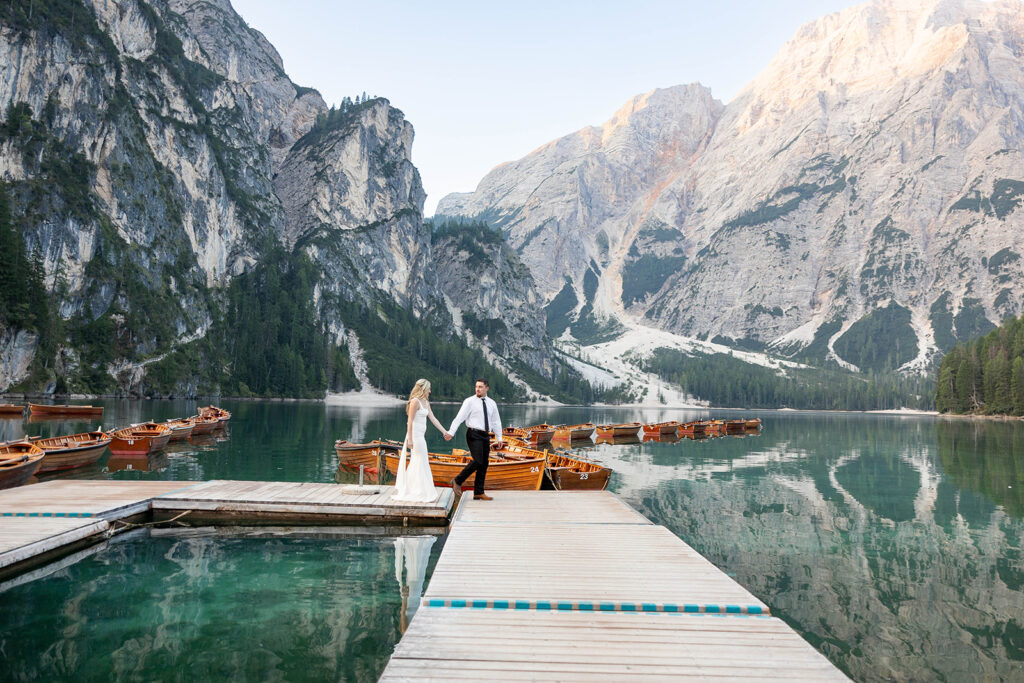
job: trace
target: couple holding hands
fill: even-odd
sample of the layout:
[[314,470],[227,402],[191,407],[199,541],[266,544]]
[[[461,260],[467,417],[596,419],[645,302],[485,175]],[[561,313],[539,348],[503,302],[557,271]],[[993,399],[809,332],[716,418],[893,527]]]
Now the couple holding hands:
[[407,429],[396,475],[396,492],[392,499],[407,502],[433,502],[437,496],[430,467],[425,437],[427,417],[443,433],[446,440],[451,440],[460,425],[465,421],[467,428],[466,441],[473,460],[450,482],[456,493],[461,493],[461,485],[475,472],[474,500],[492,500],[484,491],[490,445],[489,432],[494,431],[496,442],[501,443],[502,428],[496,403],[487,397],[489,385],[486,379],[476,379],[474,395],[466,398],[448,430],[444,429],[431,410],[429,402],[430,382],[420,378],[415,384],[407,404]]

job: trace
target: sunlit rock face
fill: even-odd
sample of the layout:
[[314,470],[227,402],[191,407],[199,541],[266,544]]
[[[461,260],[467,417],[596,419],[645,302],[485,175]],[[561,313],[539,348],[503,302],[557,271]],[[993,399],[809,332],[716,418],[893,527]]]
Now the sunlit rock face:
[[[723,108],[698,86],[654,92],[626,106],[633,113],[644,99],[644,118],[656,123],[658,134],[645,135],[637,124],[582,130],[490,172],[471,195],[453,195],[440,202],[438,213],[484,216],[507,231],[537,276],[541,291],[549,302],[561,291],[566,277],[579,293],[582,273],[592,262],[600,281],[593,298],[599,313],[644,315],[661,327],[688,335],[753,339],[791,351],[809,346],[859,367],[924,367],[934,354],[1024,309],[1024,230],[1024,157],[1024,3],[1014,0],[1000,2],[879,0],[824,17],[801,28],[757,78]],[[882,359],[865,351],[858,340],[878,334],[899,341],[899,350]],[[574,237],[573,255],[559,251],[566,234]],[[622,158],[621,149],[638,150]]]
[[[23,230],[28,253],[39,251],[62,318],[86,324],[107,314],[126,343],[105,363],[109,374],[131,378],[129,391],[145,378],[145,361],[207,334],[222,311],[217,298],[231,280],[262,262],[270,244],[307,253],[320,268],[314,296],[325,325],[338,342],[347,336],[341,309],[352,303],[388,299],[420,316],[435,311],[446,328],[450,315],[431,254],[431,235],[422,218],[425,193],[411,158],[413,127],[385,98],[353,105],[342,118],[323,126],[328,109],[318,92],[291,83],[280,57],[263,35],[247,26],[226,0],[97,0],[76,9],[73,21],[62,23],[42,10],[30,20],[9,26],[0,12],[0,123],[7,125],[8,106],[24,103],[25,129],[0,138],[0,181],[8,183],[15,216],[32,213]],[[0,391],[24,377],[36,347],[24,344],[0,357]],[[507,292],[491,291],[496,300],[523,303],[518,282]],[[542,328],[527,341],[539,349],[546,345]],[[551,350],[531,354],[540,370]],[[160,319],[160,329],[126,321]]]

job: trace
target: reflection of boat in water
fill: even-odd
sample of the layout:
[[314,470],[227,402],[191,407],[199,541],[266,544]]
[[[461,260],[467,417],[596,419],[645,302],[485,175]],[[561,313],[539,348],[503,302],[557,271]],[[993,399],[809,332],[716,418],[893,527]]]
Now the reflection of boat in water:
[[44,452],[34,444],[23,441],[10,443],[0,444],[0,489],[11,488],[23,484],[36,473],[44,457]]
[[[677,443],[681,437],[677,434],[656,434],[658,433],[651,434],[645,433],[643,436],[643,442]],[[693,438],[692,435],[682,437],[685,438]]]
[[106,462],[106,468],[107,472],[122,471],[159,471],[169,466],[170,460],[165,451],[161,450],[154,452],[143,454],[112,455]]
[[39,473],[77,468],[92,464],[99,460],[111,442],[112,437],[101,431],[93,431],[64,436],[41,439],[33,441],[46,453]]
[[400,620],[400,632],[404,633],[410,621],[420,605],[424,581],[432,547],[436,539],[432,536],[412,536],[395,538],[395,566],[396,578],[400,586],[402,601]]
[[634,444],[641,443],[640,437],[636,434],[629,434],[631,435],[619,436],[598,435],[596,442],[599,444],[609,444],[613,445]]
[[[486,477],[486,490],[539,490],[544,476],[544,458],[523,458],[491,451]],[[450,483],[472,459],[466,450],[454,449],[452,454],[428,453],[429,463],[435,485],[449,487]],[[398,470],[399,453],[386,452],[385,456],[387,471],[394,476]],[[463,490],[471,490],[475,481],[475,472],[462,485]]]

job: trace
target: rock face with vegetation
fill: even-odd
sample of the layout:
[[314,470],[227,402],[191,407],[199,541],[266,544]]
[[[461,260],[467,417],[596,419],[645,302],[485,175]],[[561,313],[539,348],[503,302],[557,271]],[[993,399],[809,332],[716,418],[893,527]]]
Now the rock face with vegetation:
[[938,354],[1024,310],[1024,170],[1024,4],[1018,0],[875,0],[804,25],[751,84],[724,107],[698,86],[655,91],[633,101],[602,128],[581,131],[544,146],[523,159],[497,167],[471,194],[447,196],[439,205],[438,216],[480,217],[502,229],[536,275],[547,304],[586,322],[577,338],[591,336],[597,324],[635,315],[673,332],[775,350],[818,362],[830,359],[846,368],[924,370]]
[[[521,397],[527,388],[507,381],[508,360],[486,343],[471,346],[455,325],[431,257],[431,233],[421,218],[425,192],[410,161],[413,128],[387,100],[362,96],[329,109],[317,91],[292,84],[276,51],[261,34],[249,28],[225,0],[38,0],[0,8],[0,271],[0,390],[192,395],[202,393],[317,396],[361,387],[353,367],[367,367],[364,377],[379,388],[404,394],[418,376],[439,377],[458,367],[470,375],[487,374],[507,397]],[[533,353],[501,343],[540,372],[552,374],[549,342],[536,329],[526,330]],[[469,391],[471,377],[435,382],[435,395],[454,397]],[[498,268],[520,268],[503,257]]]

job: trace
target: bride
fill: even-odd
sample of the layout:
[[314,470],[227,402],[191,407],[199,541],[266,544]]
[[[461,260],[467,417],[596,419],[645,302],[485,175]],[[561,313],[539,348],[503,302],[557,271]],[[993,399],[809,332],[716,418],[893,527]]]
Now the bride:
[[[412,389],[407,406],[407,430],[399,461],[396,477],[394,500],[409,502],[433,502],[437,497],[429,464],[425,437],[427,416],[447,438],[448,434],[433,414],[428,401],[431,386],[429,380],[419,378]],[[407,464],[406,453],[407,447],[410,451]]]

